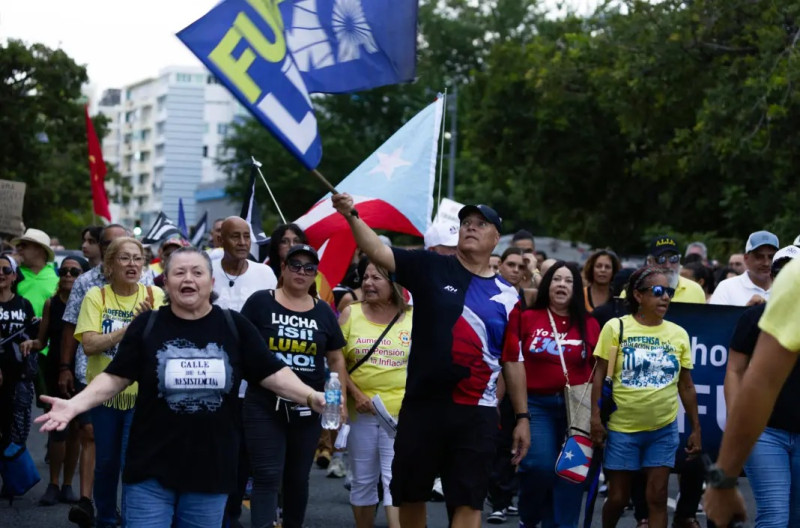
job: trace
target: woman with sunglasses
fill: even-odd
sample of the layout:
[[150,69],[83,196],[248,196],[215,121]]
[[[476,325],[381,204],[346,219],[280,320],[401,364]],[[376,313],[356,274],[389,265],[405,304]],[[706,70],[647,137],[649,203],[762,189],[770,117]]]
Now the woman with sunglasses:
[[4,342],[0,347],[0,452],[11,442],[25,446],[31,423],[31,413],[34,397],[34,380],[38,367],[36,350],[41,348],[37,342],[31,339],[34,334],[33,327],[35,315],[31,302],[16,293],[17,263],[9,256],[0,256],[0,342]]
[[[76,278],[90,269],[90,264],[85,258],[70,256],[63,260],[58,271],[59,280],[56,294],[45,302],[37,339],[38,346],[49,345],[48,356],[42,356],[40,362],[47,396],[62,397],[58,387],[61,353],[61,340],[63,332],[63,316],[69,296]],[[78,501],[71,486],[77,463],[80,446],[78,439],[77,423],[62,431],[53,431],[48,436],[48,450],[50,473],[50,483],[39,503],[44,506],[50,506],[59,502],[74,503]],[[59,486],[62,468],[64,476],[63,485]],[[63,369],[72,369],[73,365],[63,365]]]
[[[649,510],[649,527],[663,528],[667,527],[667,484],[679,444],[677,417],[679,396],[683,404],[691,429],[685,451],[688,456],[697,456],[702,448],[696,394],[690,372],[693,367],[688,334],[683,328],[664,319],[675,291],[669,284],[666,271],[659,267],[645,266],[632,273],[627,286],[627,298],[632,314],[608,321],[603,328],[594,354],[597,364],[593,385],[592,439],[597,446],[605,445],[604,468],[608,484],[608,497],[603,509],[603,525],[614,526],[629,503],[632,479],[642,469],[646,475],[646,497]],[[611,415],[606,428],[601,421],[598,401],[608,369],[608,360],[612,353],[616,355],[614,373],[609,373],[613,381],[613,398],[617,408]]]
[[[161,288],[140,284],[144,259],[141,242],[129,237],[121,237],[113,240],[104,252],[103,271],[109,283],[104,286],[91,288],[82,302],[74,334],[76,339],[82,343],[88,359],[87,372],[87,383],[91,381],[106,369],[113,359],[129,325],[139,313],[160,307],[163,303],[164,294]],[[101,405],[92,409],[91,414],[96,450],[94,498],[97,510],[96,528],[113,528],[117,521],[117,486],[128,440],[138,389],[137,383],[133,383]]]
[[[315,281],[319,259],[315,250],[307,245],[296,245],[287,250],[277,289],[256,292],[246,302],[240,313],[255,325],[269,348],[306,384],[318,392],[324,389],[326,358],[331,371],[338,373],[342,386],[342,401],[346,401],[347,374],[342,349],[346,343],[331,307],[309,293]],[[243,412],[245,436],[254,478],[254,488],[251,497],[251,521],[254,528],[273,527],[278,501],[278,490],[282,488],[284,528],[300,528],[303,523],[308,497],[308,478],[321,429],[320,415],[308,407],[294,404],[259,386],[247,388]]]
[[[276,227],[271,236],[270,240],[268,265],[272,268],[277,278],[281,277],[283,265],[285,264],[287,252],[295,245],[308,244],[307,238],[303,230],[296,224],[290,223],[288,224],[281,224]],[[315,296],[334,307],[335,305],[335,299],[332,288],[322,274],[318,274],[310,291],[311,295]]]
[[[519,467],[519,502],[520,526],[532,527],[539,524],[574,528],[578,523],[584,486],[568,482],[555,474],[554,468],[568,429],[566,404],[564,396],[566,381],[562,364],[566,366],[570,384],[576,386],[590,381],[592,370],[592,355],[600,330],[596,321],[586,313],[580,271],[576,264],[557,261],[543,276],[535,302],[531,308],[521,310],[518,305],[511,313],[504,348],[509,355],[521,349],[525,364],[531,432],[531,447]],[[513,412],[504,427],[514,429]],[[502,512],[499,508],[491,515],[502,517]]]

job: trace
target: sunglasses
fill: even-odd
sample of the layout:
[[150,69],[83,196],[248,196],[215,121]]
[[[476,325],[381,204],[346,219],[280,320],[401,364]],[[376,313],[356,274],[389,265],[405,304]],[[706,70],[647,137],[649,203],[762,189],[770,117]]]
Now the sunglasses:
[[672,263],[670,264],[675,264],[680,262],[680,255],[673,255],[669,257],[667,257],[663,255],[656,257],[656,262],[659,264],[664,264],[667,262]]
[[292,260],[287,263],[287,266],[289,270],[295,273],[307,275],[312,275],[316,273],[318,268],[316,264],[311,263],[303,264],[297,261]]
[[14,269],[9,266],[4,266],[0,267],[0,272],[5,275],[10,275],[14,273]]
[[82,274],[82,269],[74,267],[70,267],[68,268],[60,268],[58,271],[58,275],[61,277],[66,277],[68,274],[75,278]]
[[666,293],[670,299],[674,297],[675,293],[675,289],[671,287],[667,287],[659,285],[655,285],[650,287],[639,288],[639,291],[642,292],[650,291],[654,297],[660,298]]

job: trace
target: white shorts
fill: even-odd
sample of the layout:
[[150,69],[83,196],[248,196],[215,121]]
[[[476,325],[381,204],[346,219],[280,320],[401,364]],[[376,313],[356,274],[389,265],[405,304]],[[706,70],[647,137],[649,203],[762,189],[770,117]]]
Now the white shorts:
[[384,429],[379,426],[378,418],[370,414],[358,414],[357,418],[350,423],[351,427],[347,442],[349,456],[352,475],[352,483],[350,495],[350,501],[353,506],[371,506],[378,503],[378,480],[382,479],[384,495],[384,506],[392,506],[392,500],[389,488],[392,476],[391,469],[394,453],[394,439],[390,438]]

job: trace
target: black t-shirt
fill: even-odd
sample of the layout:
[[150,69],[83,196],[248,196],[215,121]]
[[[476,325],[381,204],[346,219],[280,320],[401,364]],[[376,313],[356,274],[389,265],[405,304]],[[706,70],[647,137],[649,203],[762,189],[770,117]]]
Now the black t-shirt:
[[413,251],[393,248],[397,281],[411,292],[414,302],[411,352],[408,365],[405,402],[447,401],[463,405],[497,407],[496,382],[503,361],[521,361],[520,357],[502,357],[505,333],[509,314],[519,300],[518,291],[500,276],[482,277],[472,274],[453,256],[443,256],[430,251]]
[[630,313],[629,307],[625,299],[617,297],[613,297],[611,300],[594,309],[590,315],[596,319],[602,329],[606,322],[614,318],[618,318]]
[[[253,323],[272,352],[295,372],[302,381],[314,389],[320,391],[324,389],[325,377],[324,359],[328,351],[342,349],[346,344],[335,315],[329,305],[318,300],[310,311],[297,312],[284,308],[274,297],[274,290],[262,290],[251,295],[242,307],[241,314]],[[266,396],[269,391],[260,387],[251,391],[247,391]]]
[[239,334],[238,341],[231,331],[221,308],[214,306],[210,313],[196,321],[178,318],[167,305],[158,310],[157,318],[148,337],[143,336],[150,314],[146,313],[138,317],[129,325],[115,357],[104,372],[139,382],[138,396],[129,441],[123,481],[134,484],[154,477],[165,487],[182,492],[215,493],[232,493],[236,488],[239,446],[237,401],[236,388],[243,377],[254,385],[285,366],[266,348],[254,327],[236,312],[230,312]]
[[5,381],[10,387],[17,381],[24,378],[30,378],[36,371],[36,363],[37,353],[32,353],[27,358],[23,358],[18,345],[26,340],[36,338],[37,329],[31,323],[35,316],[33,308],[30,302],[20,295],[15,295],[12,299],[6,302],[0,302],[0,342],[19,330],[27,327],[27,330],[0,347],[0,369],[3,373]]
[[[793,433],[800,433],[800,385],[800,362],[798,362],[793,369],[786,381],[778,397],[767,426]],[[746,309],[741,316],[731,339],[730,348],[751,357],[753,353],[760,334],[758,323],[766,307],[766,303]]]

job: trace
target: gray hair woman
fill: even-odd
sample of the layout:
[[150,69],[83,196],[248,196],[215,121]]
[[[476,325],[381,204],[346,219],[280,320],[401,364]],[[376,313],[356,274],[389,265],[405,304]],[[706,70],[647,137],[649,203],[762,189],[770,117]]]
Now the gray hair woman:
[[130,436],[123,478],[123,521],[129,528],[181,525],[219,526],[222,522],[227,495],[235,490],[238,446],[236,399],[239,383],[245,378],[286,398],[322,410],[325,396],[305,385],[269,351],[255,328],[240,315],[211,305],[212,280],[210,259],[196,248],[182,248],[173,253],[165,270],[165,286],[171,302],[155,311],[140,315],[131,323],[114,358],[104,372],[95,377],[86,389],[70,400],[42,396],[42,400],[52,405],[51,411],[38,418],[42,431],[61,430],[78,414],[101,404],[135,382],[139,382],[139,393]]
[[401,287],[393,281],[385,268],[369,262],[362,276],[363,302],[352,303],[340,314],[339,323],[347,343],[343,350],[349,373],[347,394],[351,427],[348,443],[352,472],[352,483],[350,497],[357,528],[370,528],[374,527],[375,507],[378,503],[377,484],[382,478],[387,519],[390,528],[399,528],[399,510],[393,504],[389,489],[394,451],[394,439],[380,425],[372,398],[379,397],[388,413],[396,418],[405,392],[406,371],[410,352],[412,320],[411,309],[405,301]]

